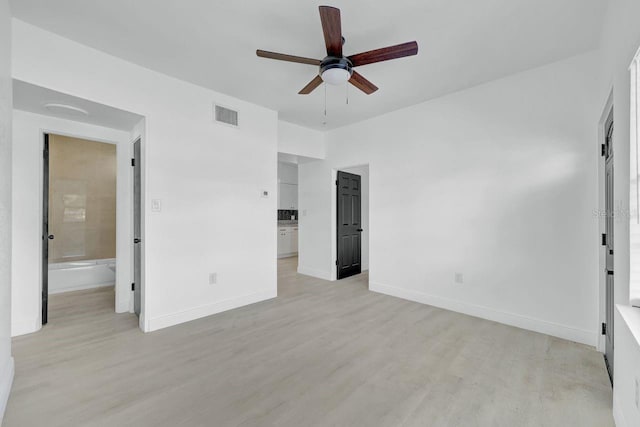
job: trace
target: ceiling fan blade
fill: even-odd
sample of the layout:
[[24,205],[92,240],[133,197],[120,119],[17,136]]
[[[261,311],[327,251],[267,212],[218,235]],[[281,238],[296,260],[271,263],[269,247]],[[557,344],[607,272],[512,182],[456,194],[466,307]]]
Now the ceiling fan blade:
[[349,82],[357,88],[361,90],[368,95],[374,93],[379,88],[369,81],[356,71],[353,71],[352,75]]
[[379,62],[415,55],[418,53],[418,45],[416,41],[406,43],[365,52],[350,56],[348,58],[352,63],[354,67]]
[[299,93],[304,95],[309,94],[324,82],[322,79],[318,74],[314,79],[303,88]]
[[258,49],[256,52],[257,56],[272,59],[290,62],[306,64],[319,66],[321,63],[321,61],[316,59],[302,57],[272,52],[261,50]]
[[341,58],[343,56],[342,51],[343,41],[341,29],[341,24],[340,9],[328,6],[319,6],[320,15],[327,51],[327,55]]

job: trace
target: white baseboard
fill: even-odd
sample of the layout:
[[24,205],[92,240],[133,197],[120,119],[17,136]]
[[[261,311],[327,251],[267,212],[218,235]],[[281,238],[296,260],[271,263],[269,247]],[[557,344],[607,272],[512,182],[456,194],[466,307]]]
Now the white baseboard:
[[294,257],[298,256],[298,252],[293,252],[295,253],[290,253],[278,254],[277,257],[279,259]]
[[12,322],[11,329],[11,336],[14,337],[28,334],[36,332],[40,330],[42,326],[39,318],[34,320],[26,321]]
[[614,393],[613,404],[613,414],[614,422],[616,427],[627,427],[628,425],[615,395]]
[[512,326],[545,334],[595,347],[597,343],[597,332],[579,329],[572,327],[503,311],[437,296],[429,294],[374,282],[370,282],[369,289],[372,291],[453,311],[501,323]]
[[332,280],[330,272],[315,269],[309,268],[302,266],[299,265],[296,271],[300,274],[314,277],[330,281]]
[[183,323],[205,317],[225,311],[255,303],[277,297],[277,290],[275,290],[255,293],[225,300],[216,303],[199,306],[194,308],[166,315],[155,317],[148,320],[147,324],[148,328],[145,328],[145,332],[157,330]]
[[79,285],[60,288],[54,289],[49,288],[49,295],[83,290],[94,289],[96,288],[113,286],[116,284],[113,282],[106,282],[108,283],[89,284],[85,284]]
[[5,412],[13,381],[14,375],[14,360],[11,356],[5,365],[6,366],[1,367],[0,374],[0,425],[2,424],[2,420]]

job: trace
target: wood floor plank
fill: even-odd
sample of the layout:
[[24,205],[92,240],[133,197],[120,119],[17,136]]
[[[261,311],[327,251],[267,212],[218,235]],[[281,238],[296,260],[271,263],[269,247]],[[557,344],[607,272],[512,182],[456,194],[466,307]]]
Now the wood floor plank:
[[613,426],[610,387],[601,354],[587,346],[367,291],[367,273],[334,283],[296,274],[297,258],[279,259],[277,298],[148,334],[139,332],[135,315],[115,313],[112,287],[50,296],[50,323],[41,332],[13,339],[16,375],[3,426],[327,426]]

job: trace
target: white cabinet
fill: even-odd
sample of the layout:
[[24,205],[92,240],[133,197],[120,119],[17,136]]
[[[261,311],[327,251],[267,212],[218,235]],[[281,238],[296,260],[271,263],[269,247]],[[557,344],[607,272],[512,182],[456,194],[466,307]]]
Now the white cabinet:
[[289,232],[288,233],[289,227],[278,227],[278,256],[288,254],[292,252],[292,247]]
[[289,239],[291,243],[292,252],[294,253],[298,253],[298,227],[292,227],[290,233],[290,237]]
[[291,256],[297,254],[298,250],[298,227],[289,226],[291,227],[278,227],[278,257],[282,257]]
[[298,210],[298,186],[294,184],[281,183],[279,184],[278,203],[278,209],[285,210]]

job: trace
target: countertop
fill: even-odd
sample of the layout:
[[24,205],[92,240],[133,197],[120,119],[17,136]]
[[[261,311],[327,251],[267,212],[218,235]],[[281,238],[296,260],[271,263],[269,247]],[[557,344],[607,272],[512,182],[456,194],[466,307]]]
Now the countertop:
[[298,226],[298,222],[294,220],[281,220],[277,222],[277,226],[280,227],[296,227]]

